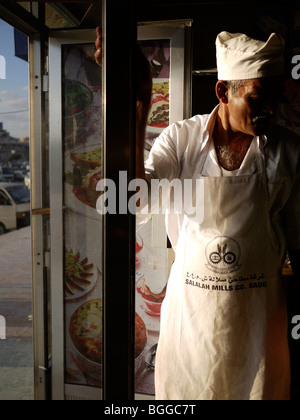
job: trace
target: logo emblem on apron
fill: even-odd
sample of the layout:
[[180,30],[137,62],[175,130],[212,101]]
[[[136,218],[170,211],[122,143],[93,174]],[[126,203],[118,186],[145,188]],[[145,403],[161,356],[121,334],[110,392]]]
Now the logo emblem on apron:
[[241,257],[241,249],[237,241],[231,238],[227,237],[216,237],[207,245],[206,250],[206,256],[208,264],[206,266],[209,270],[214,272],[218,274],[227,274],[232,273],[236,271],[240,268],[239,261]]

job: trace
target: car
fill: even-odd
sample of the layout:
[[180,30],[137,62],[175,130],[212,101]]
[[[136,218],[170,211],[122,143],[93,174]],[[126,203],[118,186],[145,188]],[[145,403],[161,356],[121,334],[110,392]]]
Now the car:
[[24,184],[18,183],[13,184],[9,183],[0,183],[0,235],[12,230],[30,225],[30,192]]
[[15,171],[14,174],[13,178],[13,182],[24,182],[24,178],[25,178],[24,174],[22,174],[22,172],[18,170],[19,171]]
[[31,179],[30,172],[27,172],[24,178],[24,183],[26,187],[30,190],[31,186]]
[[13,182],[14,174],[14,169],[11,167],[2,167],[1,175],[6,179],[6,182]]

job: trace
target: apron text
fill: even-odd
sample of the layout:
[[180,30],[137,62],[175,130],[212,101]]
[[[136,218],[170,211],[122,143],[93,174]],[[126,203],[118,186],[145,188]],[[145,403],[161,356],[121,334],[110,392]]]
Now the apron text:
[[215,291],[222,291],[227,292],[238,291],[250,289],[256,289],[267,288],[267,281],[261,281],[265,278],[265,274],[252,274],[248,277],[244,277],[242,276],[234,278],[235,277],[229,277],[207,276],[201,277],[193,273],[187,272],[185,283],[186,285],[196,287],[200,289],[210,290]]

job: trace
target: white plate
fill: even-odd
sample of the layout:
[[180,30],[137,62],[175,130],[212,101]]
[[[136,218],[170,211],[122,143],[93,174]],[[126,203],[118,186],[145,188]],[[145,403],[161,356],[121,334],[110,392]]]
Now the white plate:
[[[81,291],[76,289],[72,289],[73,295],[67,295],[65,291],[65,301],[70,301],[78,299],[83,297],[91,291],[93,290],[97,282],[101,277],[101,273],[99,271],[95,262],[88,260],[88,264],[93,264],[93,271],[91,272],[93,276],[86,279],[91,283],[88,285],[77,284],[85,290]],[[84,256],[79,259],[84,260]]]

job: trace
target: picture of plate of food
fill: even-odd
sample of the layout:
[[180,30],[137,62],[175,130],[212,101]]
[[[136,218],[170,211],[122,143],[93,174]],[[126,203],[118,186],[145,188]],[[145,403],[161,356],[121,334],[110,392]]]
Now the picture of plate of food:
[[103,347],[102,340],[103,336],[102,329],[103,310],[101,298],[88,301],[81,305],[73,314],[70,319],[69,326],[69,334],[72,346],[71,349],[72,358],[75,363],[84,376],[89,385],[98,386],[102,386],[102,363]]
[[160,270],[152,270],[151,272],[149,271],[145,277],[145,275],[140,278],[137,283],[137,292],[140,296],[141,307],[148,316],[159,318],[161,313],[161,308],[163,300],[165,299],[167,286],[165,277]]
[[63,126],[64,140],[66,147],[74,147],[74,146],[85,142],[87,135],[93,101],[93,92],[86,86],[82,83],[74,80],[70,80],[66,79],[64,82],[63,97]]
[[147,123],[147,131],[154,133],[159,133],[169,126],[170,116],[170,104],[169,100],[170,96],[170,86],[169,79],[154,79],[153,82],[152,96],[152,100],[151,107]]
[[102,345],[102,299],[94,299],[83,304],[74,312],[70,320],[69,331],[72,343],[76,351],[85,359],[93,363],[100,365],[102,364],[102,352],[103,354]]
[[93,219],[99,220],[102,218],[97,211],[96,208],[97,201],[101,194],[101,192],[96,191],[96,187],[99,181],[103,178],[102,165],[102,151],[100,147],[96,149],[96,146],[89,146],[78,150],[66,156],[65,161],[65,204],[67,207],[80,214]]
[[88,257],[84,257],[78,252],[75,253],[71,250],[65,248],[64,271],[64,286],[65,300],[74,300],[80,298],[84,296],[88,293],[94,288],[99,276],[99,272],[95,264],[89,261]]
[[[91,300],[83,304],[78,308],[74,312],[70,319],[69,326],[69,334],[71,342],[73,359],[87,380],[88,383],[97,386],[101,385],[102,379],[103,349],[103,334],[102,327],[103,311],[102,298]],[[146,327],[144,321],[136,312],[135,317],[135,368],[136,374],[140,369],[144,361],[147,342],[148,340]]]

